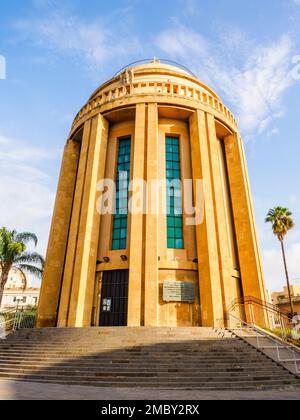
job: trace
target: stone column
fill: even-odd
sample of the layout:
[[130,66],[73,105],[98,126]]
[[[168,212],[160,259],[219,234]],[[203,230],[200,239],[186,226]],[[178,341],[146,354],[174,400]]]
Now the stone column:
[[76,181],[78,163],[80,151],[80,143],[70,140],[66,143],[62,164],[52,223],[49,240],[47,256],[41,291],[36,325],[38,328],[47,327],[55,327],[57,320],[57,312],[65,259],[73,201],[74,192]]
[[[199,277],[200,299],[202,322],[202,326],[216,326],[223,317],[222,290],[218,250],[215,212],[212,185],[212,179],[208,147],[208,139],[205,112],[198,110],[190,117],[190,135],[191,145],[192,167],[194,183],[197,180],[203,180],[204,208],[204,222],[196,226],[196,235],[199,269]],[[197,203],[197,196],[195,200]]]
[[234,268],[230,252],[230,246],[228,234],[227,217],[226,211],[225,194],[220,165],[220,148],[219,141],[216,136],[215,119],[213,115],[207,113],[208,143],[208,147],[211,164],[211,174],[214,203],[216,227],[217,233],[217,243],[221,278],[222,282],[223,306],[225,311],[229,307],[233,300],[237,298],[235,280],[232,276]]
[[[131,218],[129,262],[129,283],[128,326],[142,326],[142,293],[144,245],[143,229],[144,227],[144,219],[143,210],[138,214],[132,214]],[[145,176],[145,162],[144,158],[145,154],[146,128],[146,104],[137,104],[136,111],[135,132],[133,150],[133,163],[132,176],[133,182],[144,180]],[[140,184],[133,184],[134,188],[134,192],[138,192],[143,207],[144,207],[145,193]]]
[[[241,139],[237,133],[226,137],[225,140],[226,154],[231,194],[235,224],[242,280],[243,291],[245,297],[250,296],[265,301],[266,299],[266,292],[261,262],[257,235],[253,208],[251,196],[243,144]],[[265,318],[264,311],[259,311],[258,318]],[[262,322],[261,326],[265,323],[265,319],[256,319],[257,323]]]
[[158,111],[157,104],[148,104],[148,120],[147,143],[147,153],[146,176],[148,189],[147,190],[147,213],[145,227],[145,326],[158,326],[158,213],[155,209],[158,209],[158,198],[157,194],[151,194],[151,183],[157,182],[158,178]]
[[72,327],[89,327],[91,324],[91,318],[93,302],[94,286],[96,275],[96,264],[98,247],[100,224],[100,213],[99,215],[96,208],[97,192],[97,183],[104,178],[109,124],[101,114],[93,118],[92,122],[84,186],[78,233],[77,243],[72,286],[68,325]]
[[87,169],[87,162],[90,142],[91,126],[91,120],[88,120],[84,125],[81,149],[75,193],[72,214],[71,223],[68,241],[68,245],[65,265],[64,270],[63,281],[59,307],[58,322],[58,327],[66,327],[68,324],[68,318],[74,269],[74,265],[77,247],[78,231],[79,227],[85,181]]

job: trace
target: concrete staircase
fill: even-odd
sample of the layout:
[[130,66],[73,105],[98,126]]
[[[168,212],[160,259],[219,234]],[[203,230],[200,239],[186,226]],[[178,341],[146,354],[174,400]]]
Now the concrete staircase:
[[206,328],[88,328],[86,329],[45,329],[23,330],[9,336],[7,340],[0,340],[0,378],[23,381],[106,387],[127,387],[177,389],[238,390],[275,389],[300,387],[300,379],[277,364],[245,342],[227,332],[219,335],[213,330]]

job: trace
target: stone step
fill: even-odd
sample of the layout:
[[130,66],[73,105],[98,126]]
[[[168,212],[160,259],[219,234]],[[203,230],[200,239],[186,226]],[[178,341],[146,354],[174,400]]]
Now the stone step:
[[203,385],[205,383],[211,385],[220,383],[225,383],[229,384],[250,382],[258,384],[280,382],[285,385],[294,385],[298,384],[298,381],[282,376],[262,376],[252,377],[248,376],[232,377],[225,376],[215,377],[210,377],[204,376],[196,378],[195,377],[173,376],[162,377],[156,376],[129,377],[123,376],[109,376],[105,377],[94,375],[88,375],[83,378],[79,375],[54,374],[52,375],[48,374],[15,372],[11,373],[4,373],[0,372],[0,378],[4,378],[8,379],[12,377],[15,378],[16,376],[26,381],[28,377],[29,379],[58,380],[62,380],[66,382],[71,381],[82,381],[83,383],[116,382],[116,380],[119,384],[126,383],[136,384],[138,387],[141,382],[146,382],[159,384],[161,383],[180,386],[183,384],[190,386],[197,386],[197,384]]
[[139,328],[118,328],[58,329],[24,330],[12,335],[6,340],[0,343],[0,378],[21,381],[41,382],[77,385],[89,385],[101,387],[140,387],[167,389],[204,389],[208,390],[229,389],[279,389],[287,387],[296,388],[300,383],[299,379],[242,340],[226,333],[218,335],[212,328]]
[[146,353],[135,353],[115,351],[110,352],[104,351],[91,351],[86,352],[82,351],[65,350],[41,351],[30,351],[4,350],[0,352],[0,358],[10,356],[22,356],[26,357],[30,356],[44,357],[42,356],[67,357],[79,357],[83,356],[89,358],[107,358],[120,359],[118,358],[130,359],[135,358],[144,360],[150,358],[155,360],[172,358],[173,359],[183,359],[192,361],[197,360],[204,361],[208,360],[217,361],[222,359],[227,360],[234,360],[238,359],[242,360],[250,358],[261,360],[262,357],[267,357],[262,355],[257,351],[242,353],[238,352],[230,353],[217,353],[211,352],[203,353],[197,352],[188,355],[188,357],[181,353],[154,353],[150,352]]
[[[137,382],[145,379],[154,377],[160,381],[174,381],[178,380],[191,383],[194,382],[201,382],[205,380],[212,382],[219,382],[221,377],[225,380],[232,381],[256,380],[261,381],[277,380],[280,376],[281,379],[299,383],[297,378],[287,373],[284,375],[280,374],[268,375],[260,375],[255,372],[251,375],[244,374],[240,374],[237,376],[223,375],[216,377],[204,373],[202,376],[195,375],[185,376],[180,373],[176,373],[169,376],[161,375],[159,372],[150,376],[153,373],[141,375],[136,378],[130,377],[132,376],[127,377],[124,372],[120,374],[113,372],[113,377],[121,381],[126,380],[129,382]],[[107,375],[102,376],[102,372],[88,372],[88,374],[84,376],[79,372],[74,371],[68,372],[61,370],[46,372],[42,370],[41,371],[27,372],[29,371],[22,372],[22,370],[11,370],[7,372],[0,371],[0,376],[20,375],[26,377],[37,376],[53,378],[70,378],[78,377],[84,380],[93,380],[103,376],[100,380],[106,379]]]
[[[177,357],[163,357],[159,358],[151,356],[139,359],[132,357],[132,358],[115,355],[89,355],[83,354],[81,359],[91,361],[91,360],[100,361],[107,363],[111,362],[118,363],[127,364],[132,362],[141,363],[162,364],[166,362],[170,364],[181,363],[193,365],[194,364],[224,363],[239,364],[253,362],[259,363],[263,360],[267,359],[266,355],[261,357],[250,355],[247,357],[237,357],[239,356],[225,358],[225,357],[220,358],[204,357],[196,357],[187,359],[181,356]],[[0,355],[0,358],[4,358],[7,360],[47,360],[54,357],[58,360],[62,360],[75,359],[78,355],[64,354],[66,353],[60,354],[59,353],[53,354],[43,354],[39,355],[35,354],[31,354],[21,355],[17,353],[15,354],[4,354]]]
[[0,348],[0,353],[7,353],[11,352],[20,353],[44,353],[46,352],[50,354],[55,353],[88,353],[92,354],[99,353],[121,354],[126,355],[139,356],[143,357],[152,354],[155,356],[159,356],[163,354],[168,355],[185,355],[186,357],[198,355],[201,356],[209,354],[213,356],[222,357],[223,355],[226,357],[237,354],[244,356],[249,354],[253,354],[253,350],[248,348],[242,348],[212,349],[207,349],[197,348],[189,350],[171,349],[153,349],[149,348],[139,349],[121,348],[123,347],[115,348],[106,348],[93,346],[87,347],[40,347],[27,347],[22,348],[13,346],[14,347],[6,347]]
[[195,389],[203,388],[218,389],[230,389],[234,388],[240,390],[244,387],[253,387],[256,389],[266,387],[272,387],[277,386],[281,388],[288,386],[298,386],[299,382],[295,379],[279,379],[259,380],[255,379],[252,381],[247,378],[244,380],[228,381],[228,378],[224,381],[195,381],[195,382],[181,378],[168,381],[164,379],[161,381],[150,378],[150,380],[131,378],[126,378],[124,381],[118,378],[117,380],[101,380],[98,378],[84,378],[80,377],[78,381],[72,377],[51,376],[39,375],[21,375],[15,374],[11,375],[7,374],[0,374],[0,377],[12,380],[27,381],[54,383],[59,383],[73,385],[82,385],[104,387],[124,387],[128,388],[138,386],[140,389],[144,387],[173,389],[176,388],[180,389],[184,388]]
[[112,341],[115,340],[146,340],[177,341],[200,340],[205,341],[207,340],[220,341],[228,339],[236,339],[236,337],[219,335],[212,333],[208,335],[203,336],[198,334],[181,334],[163,335],[165,334],[157,335],[130,334],[122,335],[116,333],[108,335],[98,334],[59,334],[61,335],[47,334],[33,335],[29,333],[23,335],[18,332],[9,335],[6,339],[8,341],[16,341],[20,339],[25,340],[38,340],[42,341],[46,339],[50,338],[54,340],[61,340],[65,339],[72,340],[76,339],[81,340],[99,340],[99,339]]
[[229,357],[236,355],[239,356],[246,356],[253,353],[251,349],[238,349],[234,350],[230,348],[223,350],[216,350],[212,349],[210,350],[196,349],[192,351],[183,352],[182,350],[164,350],[166,351],[146,349],[141,350],[131,349],[120,349],[110,350],[91,347],[87,348],[70,348],[66,347],[60,348],[23,348],[9,347],[0,349],[0,354],[20,353],[41,354],[47,353],[50,354],[61,353],[83,354],[81,353],[90,354],[96,354],[94,353],[104,354],[108,353],[113,354],[123,355],[127,357],[131,355],[134,357],[138,356],[145,357],[150,354],[155,357],[166,356],[164,357],[175,356],[190,357],[207,355],[208,354],[214,357],[224,356]]
[[[280,383],[273,384],[271,385],[266,383],[262,385],[251,384],[245,385],[237,384],[228,384],[226,383],[222,385],[218,384],[219,385],[210,386],[206,384],[202,386],[197,385],[192,387],[188,385],[184,385],[180,387],[176,386],[172,386],[171,388],[169,384],[160,384],[142,383],[139,388],[146,388],[150,390],[155,390],[158,388],[162,390],[184,390],[203,391],[207,392],[212,391],[242,391],[283,390],[288,390],[295,391],[296,389],[300,389],[300,385],[283,385]],[[132,384],[124,383],[118,385],[114,383],[105,383],[107,384],[99,383],[98,384],[92,383],[86,383],[82,384],[81,381],[61,381],[57,380],[55,381],[38,379],[33,379],[33,380],[26,378],[26,382],[57,384],[61,385],[80,386],[106,387],[119,388],[136,388]],[[24,382],[24,380],[17,378],[12,379],[17,382]]]
[[275,366],[277,368],[283,369],[282,367],[267,359],[259,364],[255,362],[237,363],[228,362],[228,363],[219,362],[221,363],[206,363],[202,365],[196,365],[192,363],[185,362],[177,363],[148,363],[150,362],[141,363],[133,361],[130,363],[109,363],[97,360],[79,360],[75,358],[73,360],[55,359],[50,358],[45,360],[29,359],[27,361],[22,358],[18,359],[4,359],[0,360],[0,364],[25,364],[25,362],[30,362],[35,364],[33,365],[49,366],[56,365],[63,366],[67,364],[69,366],[86,366],[97,367],[103,369],[113,367],[117,369],[131,368],[154,369],[170,369],[175,368],[182,369],[186,368],[192,370],[213,368],[224,369],[242,368],[245,369],[269,369]]
[[115,344],[126,343],[130,345],[137,343],[137,345],[150,344],[154,343],[157,344],[161,343],[172,344],[178,344],[183,343],[187,344],[200,342],[204,344],[217,343],[221,343],[226,340],[230,340],[237,341],[230,338],[223,338],[209,337],[205,338],[199,337],[184,337],[180,338],[176,337],[172,338],[160,337],[149,338],[141,337],[131,337],[130,339],[127,337],[119,337],[115,338],[103,337],[99,336],[92,338],[84,336],[82,337],[53,337],[48,337],[33,338],[27,337],[20,337],[12,339],[6,339],[6,342],[10,343],[21,341],[26,342],[41,343],[51,341],[49,342],[58,343],[70,342],[77,343],[85,342],[92,343],[104,343]]
[[146,335],[148,334],[155,335],[166,333],[173,333],[179,335],[182,333],[197,333],[201,335],[204,335],[211,332],[215,333],[215,329],[211,327],[78,327],[80,328],[75,327],[61,328],[50,327],[46,328],[27,329],[19,330],[18,334],[24,334],[28,333],[37,334],[47,334],[52,333],[57,335],[62,334],[80,333],[87,334],[91,333],[106,334],[116,333],[120,334],[123,333],[127,335],[133,334],[135,332]]
[[112,346],[108,345],[94,344],[93,343],[82,345],[78,344],[74,345],[71,343],[66,343],[59,345],[52,343],[52,345],[48,346],[44,344],[40,345],[33,345],[29,344],[19,345],[8,344],[0,346],[0,351],[16,350],[21,351],[25,350],[36,351],[43,351],[46,349],[50,351],[55,350],[84,350],[84,351],[93,349],[107,351],[115,351],[147,353],[148,352],[159,353],[159,352],[163,353],[168,352],[172,353],[185,352],[189,353],[200,352],[205,353],[210,352],[219,353],[248,352],[252,352],[253,348],[249,345],[230,345],[230,344],[223,346],[204,346],[200,343],[193,346],[158,346],[154,344],[152,345],[135,345],[129,346],[122,343],[122,344]]
[[94,349],[97,351],[109,351],[111,352],[118,351],[140,353],[145,353],[149,352],[158,353],[163,353],[167,352],[172,353],[177,353],[181,352],[192,353],[199,352],[204,353],[211,352],[215,353],[252,352],[253,348],[249,345],[244,345],[210,346],[204,346],[200,343],[193,346],[184,346],[186,345],[178,346],[157,346],[156,344],[134,345],[128,345],[120,342],[118,345],[102,345],[98,343],[96,344],[91,343],[82,345],[78,344],[74,345],[71,343],[57,344],[53,343],[49,346],[44,344],[40,345],[23,344],[23,345],[12,345],[8,344],[0,346],[0,351],[14,350],[23,351],[29,350],[34,351],[41,350],[39,351],[50,350],[48,351],[57,350],[72,350],[76,351],[80,350],[84,351]]
[[176,350],[180,351],[184,350],[188,351],[197,349],[205,351],[212,349],[221,351],[229,349],[235,350],[238,349],[249,349],[252,347],[245,343],[233,341],[231,346],[229,342],[224,342],[216,343],[212,342],[204,343],[201,340],[194,343],[177,343],[173,344],[167,343],[154,343],[151,345],[143,343],[143,345],[128,345],[122,341],[118,343],[114,343],[101,342],[100,340],[96,342],[66,342],[59,343],[53,342],[49,343],[41,342],[33,343],[32,341],[26,342],[27,341],[11,343],[12,342],[6,342],[0,343],[0,349],[13,348],[13,347],[20,348],[51,348],[55,347],[60,348],[66,347],[75,348],[88,348],[91,346],[98,348],[114,349],[115,348],[127,348],[133,350],[137,350],[141,351],[149,349],[156,351],[162,350],[164,351],[169,350]]
[[[190,339],[209,339],[214,338],[215,340],[223,339],[212,331],[206,333],[190,332],[170,332],[166,333],[160,332],[151,332],[145,333],[145,331],[140,330],[134,334],[132,331],[122,331],[120,330],[116,333],[118,338],[123,338],[128,339],[128,336],[131,340],[136,339],[146,340],[144,339],[154,340],[158,338],[161,339],[171,339],[175,340]],[[9,336],[8,340],[17,338],[34,339],[52,338],[53,339],[63,339],[65,338],[70,339],[74,338],[79,339],[92,338],[94,339],[98,338],[113,339],[115,338],[110,331],[105,332],[101,331],[97,332],[97,331],[90,332],[86,331],[62,332],[58,331],[48,332],[43,331],[39,333],[35,332],[29,332],[24,330],[13,335]]]
[[[229,347],[230,341],[224,340],[215,343],[211,340],[207,342],[203,342],[201,339],[193,343],[189,342],[171,343],[155,343],[152,345],[145,345],[145,343],[137,345],[131,345],[127,347],[133,350],[143,350],[149,348],[156,350],[183,350],[187,351],[191,350],[200,349],[207,351],[207,349],[214,349],[222,351],[231,348],[232,350],[239,349],[249,349],[253,347],[240,341],[232,340],[232,346]],[[0,349],[4,348],[4,349],[12,347],[21,348],[53,348],[55,347],[60,348],[66,346],[74,348],[87,348],[92,345],[98,348],[110,349],[119,348],[126,348],[127,346],[124,341],[124,340],[114,343],[104,342],[100,340],[94,342],[90,341],[80,342],[77,341],[59,342],[52,341],[51,343],[43,342],[23,341],[22,342],[18,341],[12,342],[4,339],[0,344]]]
[[204,344],[217,343],[221,343],[227,340],[233,340],[230,338],[223,338],[209,337],[205,338],[197,337],[174,338],[156,337],[149,339],[142,337],[135,337],[129,338],[124,337],[113,338],[103,337],[99,336],[94,338],[84,337],[63,337],[59,338],[55,337],[31,338],[25,337],[20,337],[12,339],[6,339],[6,342],[10,343],[21,341],[26,342],[41,343],[51,341],[49,342],[58,343],[70,342],[77,343],[85,342],[94,343],[98,343],[96,342],[114,344],[127,343],[131,345],[137,342],[139,345],[155,343],[155,344],[162,343],[178,344],[183,343],[187,344],[200,342]]
[[226,378],[229,380],[233,380],[247,378],[254,380],[266,380],[280,378],[290,379],[289,375],[284,371],[265,371],[261,372],[257,371],[253,372],[224,372],[226,371],[218,372],[214,371],[210,372],[206,371],[201,372],[197,371],[184,371],[173,369],[168,370],[170,371],[159,371],[161,370],[144,372],[128,371],[104,371],[93,369],[69,369],[63,368],[49,369],[40,369],[40,372],[37,368],[12,367],[14,368],[0,367],[0,374],[11,374],[15,373],[20,374],[42,374],[46,376],[70,376],[75,377],[83,375],[84,377],[125,378],[152,378],[164,379],[171,378],[180,378],[188,380],[198,380],[199,378],[212,381],[222,378]]
[[225,340],[231,340],[236,343],[243,343],[236,340],[228,339],[224,338],[216,339],[206,338],[208,339],[194,338],[195,339],[188,338],[180,340],[178,339],[172,339],[168,340],[161,338],[151,339],[124,339],[120,338],[116,339],[108,339],[101,337],[94,339],[87,339],[87,337],[81,339],[75,338],[68,338],[58,339],[49,337],[48,339],[35,339],[25,338],[20,337],[17,341],[16,339],[12,340],[6,339],[5,342],[9,344],[24,342],[24,343],[29,342],[37,345],[50,342],[50,343],[62,345],[66,343],[79,344],[83,343],[94,344],[120,345],[121,344],[125,346],[132,346],[157,345],[161,344],[170,345],[193,345],[200,344],[204,346],[214,345],[212,344],[220,345],[224,344]]
[[129,369],[121,366],[103,365],[100,366],[96,365],[84,365],[80,364],[76,365],[67,364],[63,365],[47,364],[31,364],[17,363],[7,364],[2,363],[0,369],[2,371],[6,371],[22,369],[27,370],[40,370],[52,372],[57,370],[70,371],[91,372],[116,373],[123,373],[131,375],[140,375],[144,373],[158,372],[164,374],[180,372],[180,373],[189,374],[193,373],[198,374],[207,373],[215,375],[226,374],[238,374],[242,373],[249,374],[257,373],[265,375],[268,374],[287,374],[286,370],[282,367],[257,367],[254,369],[250,367],[245,368],[243,367],[228,367],[217,370],[214,366],[202,368],[194,367],[195,368],[175,367],[164,368],[160,367],[154,367],[148,368],[138,366],[134,366]]
[[107,371],[124,372],[128,371],[149,372],[158,372],[156,371],[168,372],[172,371],[189,373],[190,372],[216,372],[214,371],[223,372],[239,372],[264,372],[268,371],[277,373],[281,366],[263,365],[258,368],[253,365],[237,365],[215,366],[211,365],[207,366],[201,366],[194,370],[192,365],[176,364],[161,365],[147,364],[143,366],[139,364],[116,364],[112,363],[108,364],[98,364],[90,365],[86,364],[76,365],[68,364],[66,368],[66,363],[51,363],[45,362],[41,363],[29,361],[16,364],[15,362],[10,364],[8,362],[1,364],[1,368],[11,367],[20,368],[24,368],[31,365],[33,363],[37,369],[68,369],[72,370],[81,369],[101,371],[105,372]]

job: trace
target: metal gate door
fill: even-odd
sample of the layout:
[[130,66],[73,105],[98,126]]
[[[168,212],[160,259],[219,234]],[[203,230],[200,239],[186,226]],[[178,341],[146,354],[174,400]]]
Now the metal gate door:
[[108,271],[103,273],[101,300],[100,322],[100,326],[104,327],[127,326],[128,300],[129,270],[119,270],[115,271]]

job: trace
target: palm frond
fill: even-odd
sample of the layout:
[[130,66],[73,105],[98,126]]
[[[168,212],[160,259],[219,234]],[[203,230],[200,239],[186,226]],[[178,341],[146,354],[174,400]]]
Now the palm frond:
[[22,244],[27,244],[31,242],[33,242],[36,247],[38,243],[38,239],[37,237],[34,233],[28,232],[16,233],[15,231],[14,236],[14,240],[17,242],[24,243]]
[[14,266],[21,270],[26,273],[26,272],[35,276],[38,278],[41,278],[43,273],[43,270],[35,266],[28,264],[18,264]]
[[45,261],[43,257],[40,254],[36,253],[32,253],[24,252],[19,256],[14,259],[14,263],[17,264],[26,264],[31,263],[36,264],[42,269],[44,269]]
[[270,209],[265,220],[266,223],[271,223],[274,235],[277,236],[280,241],[282,241],[290,229],[291,230],[295,225],[294,221],[292,218],[292,213],[288,208],[278,206],[272,209]]

